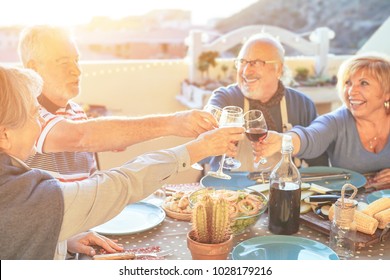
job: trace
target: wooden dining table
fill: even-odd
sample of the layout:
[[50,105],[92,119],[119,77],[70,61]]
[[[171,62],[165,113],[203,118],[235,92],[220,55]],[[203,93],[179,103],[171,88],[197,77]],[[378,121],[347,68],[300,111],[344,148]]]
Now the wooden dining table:
[[[166,216],[164,220],[158,225],[150,229],[135,234],[113,235],[105,235],[116,240],[123,245],[126,250],[155,247],[164,250],[173,249],[172,254],[164,258],[170,260],[192,260],[190,252],[187,247],[186,238],[187,234],[191,229],[191,223],[188,221],[183,221],[171,218]],[[363,247],[358,247],[352,260],[390,260],[390,236],[388,233],[382,241],[369,242]],[[268,229],[268,215],[266,211],[251,228],[246,230],[245,232],[234,237],[234,246],[244,241],[254,237],[269,236],[273,235]],[[329,235],[320,231],[316,227],[301,221],[299,230],[294,236],[308,239],[319,242],[325,245],[329,246]],[[161,205],[163,198],[153,194],[142,201],[157,205]],[[365,193],[356,197],[360,201],[365,201]],[[321,218],[317,221],[322,222]],[[230,253],[229,260],[232,257]]]

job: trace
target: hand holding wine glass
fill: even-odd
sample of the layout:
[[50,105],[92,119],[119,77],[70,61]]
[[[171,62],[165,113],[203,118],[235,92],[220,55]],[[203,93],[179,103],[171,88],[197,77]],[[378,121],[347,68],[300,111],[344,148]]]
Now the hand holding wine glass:
[[[231,110],[230,108],[224,107],[226,108],[223,108],[219,123],[220,127],[242,127],[243,123],[243,117],[242,110],[240,107],[241,111]],[[231,176],[228,175],[223,172],[226,154],[224,154],[221,159],[219,168],[216,172],[212,171],[208,172],[208,174],[214,177],[215,177],[223,179],[231,179]]]
[[219,107],[215,105],[209,104],[207,104],[204,108],[203,110],[212,114],[216,121],[219,123],[220,118],[222,113],[222,108]]
[[[220,107],[214,105],[208,104],[204,107],[204,109],[203,110],[208,112],[213,115],[213,116],[218,123],[221,116],[222,110]],[[197,170],[203,170],[203,167],[198,163],[194,163],[191,167]]]

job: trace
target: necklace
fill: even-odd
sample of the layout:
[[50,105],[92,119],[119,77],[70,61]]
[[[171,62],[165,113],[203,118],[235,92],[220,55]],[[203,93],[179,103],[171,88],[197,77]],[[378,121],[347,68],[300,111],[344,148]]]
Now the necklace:
[[372,138],[368,141],[368,142],[370,150],[374,150],[374,146],[377,140],[377,136],[376,136]]
[[[374,126],[374,130],[373,128],[370,132],[370,129],[363,129],[367,126],[365,126],[361,124],[359,126],[359,135],[363,144],[366,148],[368,150],[374,152],[378,152],[378,149],[382,149],[383,147],[383,142],[387,141],[383,139],[388,139],[390,130],[389,131],[390,125],[390,116],[386,116],[388,117],[384,120],[379,121],[376,123],[385,123],[384,127],[389,129],[385,130],[377,128],[379,127]],[[372,132],[374,132],[375,137],[368,138],[367,135],[373,135]]]

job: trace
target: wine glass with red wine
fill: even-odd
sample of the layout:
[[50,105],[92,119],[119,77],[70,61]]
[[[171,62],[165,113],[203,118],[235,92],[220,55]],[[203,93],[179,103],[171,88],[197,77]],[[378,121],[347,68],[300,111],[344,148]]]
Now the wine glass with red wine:
[[[245,128],[245,133],[248,139],[252,142],[260,142],[264,140],[267,136],[268,130],[265,118],[263,114],[260,110],[249,110],[244,114]],[[260,164],[264,165],[267,163],[267,159],[263,157],[261,157],[258,163],[255,163],[255,167],[258,168]]]

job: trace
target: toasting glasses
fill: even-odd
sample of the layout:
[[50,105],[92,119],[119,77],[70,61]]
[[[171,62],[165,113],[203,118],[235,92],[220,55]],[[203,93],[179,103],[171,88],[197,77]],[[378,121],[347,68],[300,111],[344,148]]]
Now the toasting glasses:
[[[219,122],[219,127],[242,127],[244,123],[243,114],[241,107],[232,106],[228,106],[223,108],[221,116]],[[226,158],[226,154],[222,155],[222,156],[219,168],[217,171],[208,171],[208,175],[219,178],[228,180],[232,177],[223,172],[223,168],[226,167],[225,162],[230,169],[235,164],[232,162],[236,162],[240,165],[241,163],[237,160],[233,158]]]
[[[268,130],[266,122],[263,113],[259,110],[249,110],[244,114],[245,126],[244,124],[245,129],[245,133],[248,139],[252,142],[260,142],[264,140],[267,136]],[[274,163],[271,161],[270,163],[265,157],[261,157],[259,161],[254,163],[255,169],[259,171],[261,175],[262,182],[264,183],[264,172],[268,171],[273,168]]]
[[[222,109],[237,114],[236,123],[234,124],[224,125],[227,126],[239,126],[239,127],[243,126],[244,122],[243,117],[243,111],[241,107],[235,106],[227,106]],[[232,157],[226,157],[224,163],[223,167],[226,169],[236,169],[240,167],[241,166],[241,162],[238,160]],[[236,146],[238,143],[237,141]]]
[[[245,123],[245,133],[248,139],[252,142],[260,142],[266,138],[267,136],[268,130],[264,115],[263,114],[260,110],[249,110],[249,111],[245,113],[244,117]],[[259,161],[255,166],[257,169],[259,164],[265,164],[267,163],[267,159],[263,157],[261,157]]]
[[[204,107],[204,109],[203,110],[208,112],[212,114],[218,123],[221,116],[222,110],[220,107],[214,105],[208,104]],[[191,167],[197,170],[203,170],[203,167],[198,163],[194,163]]]

